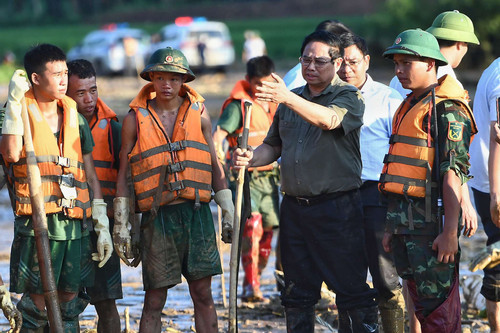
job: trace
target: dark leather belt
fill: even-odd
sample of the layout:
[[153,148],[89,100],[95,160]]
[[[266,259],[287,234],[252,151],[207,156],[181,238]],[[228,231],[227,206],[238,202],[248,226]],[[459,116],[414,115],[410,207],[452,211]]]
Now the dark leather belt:
[[310,197],[303,197],[297,196],[297,197],[286,195],[287,196],[295,201],[298,205],[303,206],[310,206],[329,200],[334,199],[343,195],[349,192],[349,191],[345,192],[336,192]]

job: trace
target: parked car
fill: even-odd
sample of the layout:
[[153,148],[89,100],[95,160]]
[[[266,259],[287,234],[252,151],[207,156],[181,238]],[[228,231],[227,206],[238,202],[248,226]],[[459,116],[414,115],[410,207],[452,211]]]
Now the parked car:
[[178,17],[173,24],[169,24],[163,27],[156,36],[157,41],[150,45],[148,56],[160,48],[170,47],[181,50],[186,57],[190,65],[194,70],[198,70],[208,68],[224,70],[234,62],[235,58],[235,52],[229,31],[226,25],[222,22],[208,21],[204,18]]
[[93,31],[86,35],[81,43],[68,51],[67,55],[68,61],[79,59],[85,59],[90,61],[94,66],[98,74],[103,75],[118,74],[135,74],[143,69],[146,53],[147,55],[150,40],[150,36],[141,29],[134,29],[123,25],[110,24],[105,26],[100,30]]

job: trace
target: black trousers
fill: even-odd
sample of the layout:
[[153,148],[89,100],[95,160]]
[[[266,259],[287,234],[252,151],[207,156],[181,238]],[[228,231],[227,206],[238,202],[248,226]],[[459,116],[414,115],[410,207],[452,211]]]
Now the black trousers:
[[368,265],[366,256],[363,226],[363,218],[360,194],[358,189],[341,193],[337,197],[305,205],[298,202],[296,198],[285,195],[283,199],[280,211],[280,230],[281,252],[285,281],[285,287],[281,295],[283,307],[305,308],[314,306],[320,298],[321,285],[323,280],[331,290],[336,293],[337,306],[339,310],[349,310],[375,306],[376,290],[370,288],[366,282]]
[[369,270],[372,277],[374,286],[377,290],[379,295],[379,299],[386,300],[390,299],[395,296],[394,291],[402,289],[397,271],[394,264],[392,253],[385,252],[383,248],[382,243],[385,227],[387,211],[387,204],[384,197],[379,194],[378,187],[378,182],[372,181],[366,181],[360,189],[363,207],[363,226],[364,228]]

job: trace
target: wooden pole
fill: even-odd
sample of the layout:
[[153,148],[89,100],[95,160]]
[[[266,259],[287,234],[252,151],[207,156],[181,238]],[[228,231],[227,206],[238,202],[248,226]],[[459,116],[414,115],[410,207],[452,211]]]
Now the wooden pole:
[[[244,179],[245,168],[241,168],[238,172],[234,219],[233,232],[233,240],[231,246],[230,269],[230,281],[229,304],[229,333],[238,333],[237,320],[237,288],[238,284],[239,254],[240,231]],[[245,111],[244,128],[239,147],[245,152],[247,149],[249,128],[251,116],[251,111],[252,103],[247,101],[244,102]]]
[[46,214],[44,208],[44,201],[43,192],[41,188],[41,178],[34,150],[30,126],[25,99],[23,99],[21,112],[24,128],[24,143],[26,155],[27,173],[32,210],[32,216],[36,247],[45,301],[51,333],[60,333],[64,332],[56,285],[52,267],[48,234]]

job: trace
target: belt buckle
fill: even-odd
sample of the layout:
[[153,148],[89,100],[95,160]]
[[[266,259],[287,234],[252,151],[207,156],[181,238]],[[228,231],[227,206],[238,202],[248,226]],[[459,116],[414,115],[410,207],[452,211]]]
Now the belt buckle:
[[299,205],[310,206],[311,202],[310,203],[310,199],[301,197],[295,197],[296,200]]

